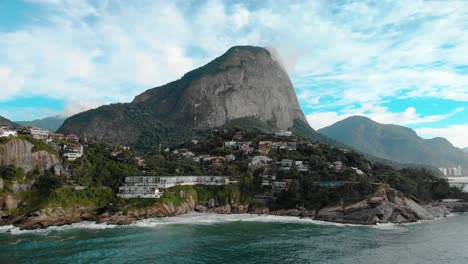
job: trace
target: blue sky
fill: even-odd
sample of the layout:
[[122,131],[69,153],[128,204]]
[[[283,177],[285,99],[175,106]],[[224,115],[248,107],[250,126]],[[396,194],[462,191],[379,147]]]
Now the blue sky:
[[365,115],[379,122],[404,125],[415,129],[423,137],[443,136],[459,147],[468,147],[468,31],[468,7],[465,1],[258,1],[151,1],[11,0],[0,2],[0,115],[15,120],[27,120],[58,114],[66,116],[104,104],[129,101],[145,90],[179,78],[186,72],[210,61],[235,45],[255,45],[275,48],[280,55],[282,63],[289,73],[303,109],[312,127],[318,129],[352,115]]

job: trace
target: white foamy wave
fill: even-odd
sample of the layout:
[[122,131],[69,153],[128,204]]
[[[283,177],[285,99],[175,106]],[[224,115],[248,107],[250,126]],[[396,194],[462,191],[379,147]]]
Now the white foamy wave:
[[199,213],[191,213],[186,215],[158,218],[152,218],[138,221],[131,225],[133,226],[142,227],[158,227],[167,225],[188,224],[194,224],[205,225],[221,223],[236,222],[254,222],[277,223],[289,223],[308,224],[341,227],[370,227],[365,225],[350,224],[346,224],[323,221],[313,220],[310,218],[302,218],[294,216],[257,215],[253,214],[227,214],[225,215],[221,214]]
[[75,223],[69,225],[57,226],[52,226],[42,229],[26,230],[22,230],[19,228],[12,225],[4,226],[0,226],[0,233],[22,234],[31,233],[40,233],[47,234],[53,231],[62,231],[72,229],[104,229],[117,227],[117,225],[113,225],[104,223],[99,224],[94,222],[88,221],[81,222]]
[[14,228],[16,228],[12,225],[3,225],[5,226],[0,226],[0,233],[5,233],[10,231],[8,230],[10,230]]

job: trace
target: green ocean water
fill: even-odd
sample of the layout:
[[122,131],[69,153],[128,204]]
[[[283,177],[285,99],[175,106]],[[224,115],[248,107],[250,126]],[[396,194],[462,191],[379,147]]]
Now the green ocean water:
[[10,227],[0,227],[0,263],[242,263],[458,263],[463,264],[468,263],[468,215],[460,215],[427,222],[405,225],[396,225],[390,224],[373,227],[353,226],[330,224],[292,217],[241,215],[190,214],[176,217],[144,220],[130,226],[110,226],[84,222],[70,226],[56,227],[35,231],[23,231]]

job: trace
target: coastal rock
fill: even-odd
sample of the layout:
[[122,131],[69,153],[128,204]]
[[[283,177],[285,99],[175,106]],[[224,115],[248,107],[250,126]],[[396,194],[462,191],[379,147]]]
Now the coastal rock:
[[24,184],[20,184],[19,182],[15,181],[14,181],[10,188],[8,188],[10,192],[17,194],[15,193],[17,193],[29,191],[34,183],[34,181],[30,182],[32,183]]
[[228,203],[228,205],[216,207],[208,210],[207,212],[209,213],[224,214],[230,214],[231,212],[231,207]]
[[2,207],[7,210],[12,210],[17,208],[21,201],[18,199],[17,199],[11,195],[7,195],[3,201]]
[[249,213],[260,214],[269,214],[270,212],[269,208],[255,208]]
[[248,213],[249,207],[249,205],[231,205],[232,208],[231,213],[239,214],[243,214]]
[[317,212],[317,213],[314,219],[334,222],[358,224],[366,224],[388,223],[388,222],[397,223],[413,222],[421,220],[430,220],[434,219],[434,216],[424,208],[411,199],[406,197],[400,192],[394,189],[380,189],[373,195],[367,199],[345,207],[338,206],[325,208]]
[[58,157],[43,150],[35,152],[31,152],[34,146],[31,142],[24,140],[19,139],[15,139],[8,142],[4,144],[0,144],[0,165],[5,166],[13,166],[22,168],[26,173],[37,168],[42,171],[47,170],[52,167],[60,163]]
[[206,212],[207,210],[208,209],[204,206],[202,205],[198,205],[195,207],[195,211],[202,213]]
[[144,219],[148,218],[159,217],[174,216],[179,215],[186,214],[195,210],[195,201],[192,196],[188,196],[184,202],[181,205],[175,206],[172,203],[166,204],[155,203],[152,207],[142,209],[132,210],[125,213],[121,211],[116,213],[110,214],[104,213],[96,216],[95,218],[96,222],[101,223],[106,222],[112,224],[116,224],[120,225],[129,224],[135,221]]

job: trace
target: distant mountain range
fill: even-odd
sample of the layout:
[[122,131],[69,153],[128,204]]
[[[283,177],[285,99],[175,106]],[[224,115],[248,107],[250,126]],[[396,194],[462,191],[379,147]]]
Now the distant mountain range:
[[282,130],[291,130],[311,139],[329,143],[333,141],[318,133],[310,127],[300,107],[293,87],[288,75],[271,53],[265,48],[250,46],[236,46],[206,65],[187,73],[180,79],[162,86],[148,90],[138,96],[130,103],[107,105],[75,115],[67,119],[58,131],[62,133],[74,133],[88,140],[126,145],[142,149],[150,149],[162,144],[173,144],[189,140],[212,129],[227,126],[243,126],[256,128],[266,132],[276,132]]
[[462,149],[464,152],[468,153],[468,147],[466,147]]
[[0,117],[0,125],[7,126],[14,128],[19,126],[19,125],[13,122],[8,119],[1,116]]
[[328,127],[323,128],[317,131],[323,134],[367,154],[401,163],[412,164],[423,164],[441,167],[455,166],[460,165],[468,170],[468,155],[460,149],[455,147],[447,140],[443,138],[424,139],[418,136],[414,130],[402,126],[378,123],[368,118],[359,116],[353,116],[338,122]]
[[38,119],[31,121],[14,121],[18,124],[22,126],[32,126],[42,128],[47,130],[51,132],[55,132],[63,123],[65,119],[65,118],[58,116],[53,116],[51,117],[47,117],[42,119]]

